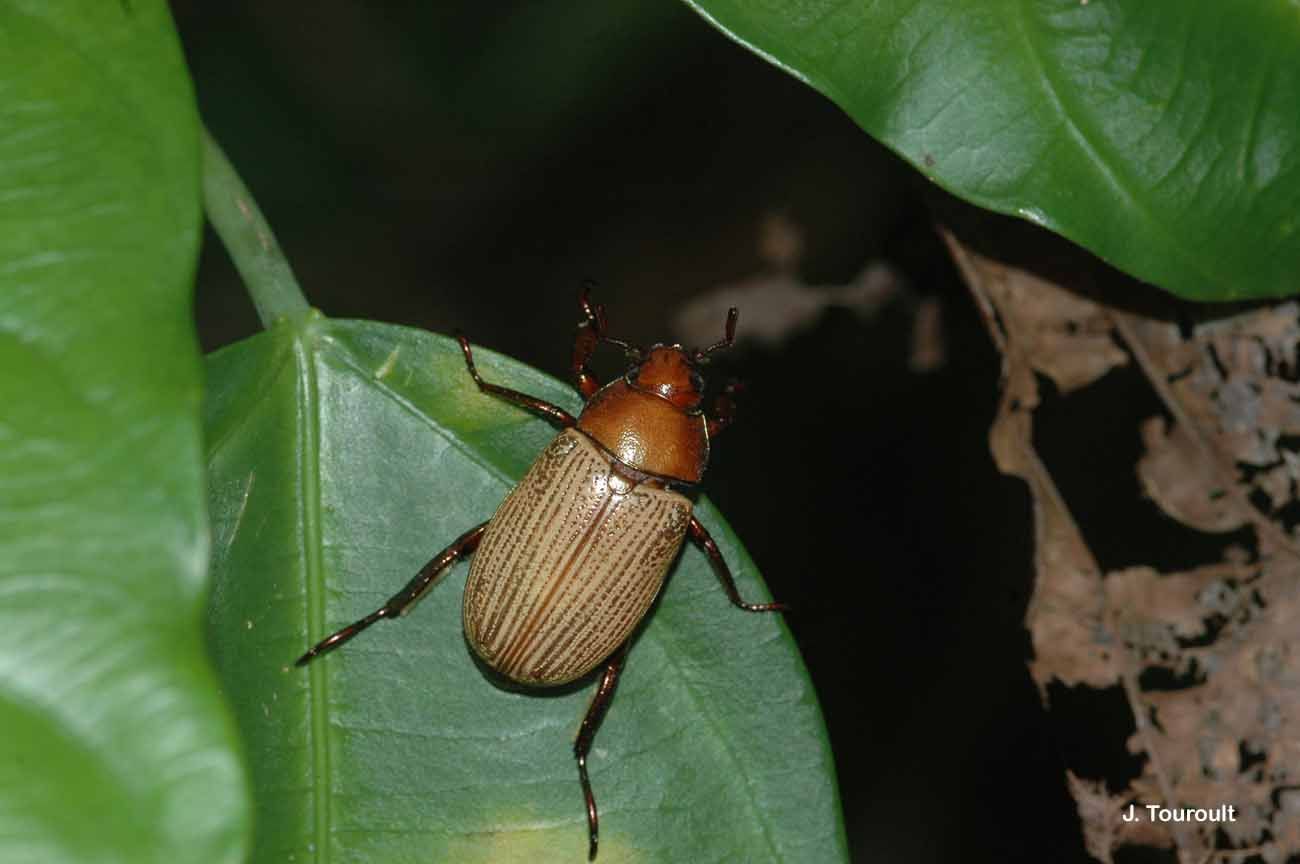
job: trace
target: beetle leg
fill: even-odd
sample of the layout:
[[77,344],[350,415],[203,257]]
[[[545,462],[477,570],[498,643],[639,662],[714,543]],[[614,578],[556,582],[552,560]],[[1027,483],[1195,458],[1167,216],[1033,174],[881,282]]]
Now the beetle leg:
[[714,438],[729,426],[735,420],[736,406],[736,397],[744,392],[744,384],[736,379],[728,382],[724,388],[714,399],[712,415],[707,418],[707,432],[710,439]]
[[574,745],[574,750],[586,806],[589,831],[589,861],[594,860],[597,854],[598,840],[598,811],[589,781],[586,762],[595,734],[601,723],[610,703],[626,658],[629,644],[625,642],[608,661],[599,685],[583,720]]
[[449,546],[428,562],[405,587],[391,597],[383,606],[361,619],[339,630],[321,641],[305,653],[295,662],[295,666],[303,666],[314,658],[330,651],[349,640],[379,620],[403,616],[428,591],[437,577],[458,559],[473,552],[478,545],[489,522],[485,522],[463,534]]
[[592,303],[589,298],[592,284],[589,280],[584,285],[580,300],[580,305],[585,319],[577,327],[572,358],[572,370],[576,387],[584,399],[590,399],[601,386],[587,365],[596,347],[606,332],[607,327],[603,305]]
[[562,428],[568,428],[576,425],[576,419],[564,409],[543,400],[518,391],[485,382],[478,373],[473,360],[470,344],[464,335],[457,334],[457,339],[461,347],[470,374],[481,391],[489,393],[519,405],[541,416]]
[[693,514],[689,524],[689,533],[692,539],[708,557],[732,604],[743,610],[753,612],[778,611],[788,611],[789,607],[786,603],[775,602],[758,604],[745,602],[740,597],[732,575],[716,544],[705,528]]

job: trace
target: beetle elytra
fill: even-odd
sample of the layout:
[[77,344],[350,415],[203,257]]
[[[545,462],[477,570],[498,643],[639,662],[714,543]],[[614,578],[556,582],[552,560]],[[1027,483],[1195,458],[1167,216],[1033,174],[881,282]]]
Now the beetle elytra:
[[[587,403],[578,418],[540,399],[484,381],[476,370],[468,340],[458,337],[468,370],[480,390],[541,415],[561,429],[489,520],[467,531],[434,558],[380,608],[322,640],[297,660],[299,667],[346,642],[377,621],[404,615],[454,561],[475,552],[465,590],[462,617],[467,644],[487,665],[507,679],[532,687],[554,686],[577,680],[603,664],[604,670],[573,747],[587,811],[590,861],[597,857],[599,814],[588,776],[587,759],[596,732],[612,698],[634,631],[653,603],[687,536],[705,552],[732,604],[749,612],[782,611],[783,603],[745,603],[717,546],[693,513],[687,494],[703,478],[711,442],[734,418],[736,387],[729,384],[716,398],[711,416],[701,409],[704,383],[699,371],[713,353],[734,343],[738,311],[730,309],[722,340],[702,350],[658,344],[646,350],[607,336],[604,310],[584,290],[572,361],[574,384]],[[587,365],[601,341],[622,348],[631,363],[628,373],[601,387]]]

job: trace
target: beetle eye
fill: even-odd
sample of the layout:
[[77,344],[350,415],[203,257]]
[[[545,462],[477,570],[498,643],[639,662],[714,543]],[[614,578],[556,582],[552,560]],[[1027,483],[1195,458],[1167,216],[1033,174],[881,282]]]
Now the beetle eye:
[[702,392],[705,387],[705,382],[702,376],[696,372],[692,372],[690,376],[691,385],[694,391],[698,393]]

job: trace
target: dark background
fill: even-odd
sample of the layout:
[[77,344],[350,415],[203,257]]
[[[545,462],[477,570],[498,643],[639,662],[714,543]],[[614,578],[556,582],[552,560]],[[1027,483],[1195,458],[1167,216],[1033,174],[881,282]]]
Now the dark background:
[[[744,540],[776,596],[795,605],[789,621],[817,686],[833,743],[853,860],[905,863],[1086,861],[1064,768],[1099,777],[1124,760],[1119,752],[1089,752],[1085,743],[1105,733],[1115,750],[1126,735],[1123,704],[1045,714],[1024,666],[1030,649],[1021,624],[1031,582],[1031,517],[1024,486],[995,472],[985,442],[997,399],[998,359],[933,229],[930,184],[859,129],[825,98],[732,43],[674,0],[388,4],[176,0],[173,5],[205,120],[261,204],[312,304],[334,317],[361,317],[453,331],[561,377],[566,375],[580,281],[596,278],[615,334],[642,344],[672,338],[671,313],[694,295],[765,271],[758,243],[762,221],[779,212],[805,235],[797,276],[811,285],[843,285],[870,262],[885,260],[901,274],[905,290],[873,316],[832,305],[778,346],[741,347],[717,365],[749,383],[739,422],[716,445],[705,487]],[[206,351],[258,331],[252,305],[211,232],[199,267],[198,318]],[[1132,497],[1136,433],[1127,416],[1116,448],[1064,429],[1053,451],[1050,432],[1075,422],[1049,399],[1042,414],[1048,460],[1087,475],[1108,459],[1121,468]],[[934,372],[914,373],[908,363],[916,308],[927,298],[942,305],[946,362]],[[1139,403],[1122,380],[1095,394],[1099,406]],[[617,370],[618,357],[604,355],[602,378]]]

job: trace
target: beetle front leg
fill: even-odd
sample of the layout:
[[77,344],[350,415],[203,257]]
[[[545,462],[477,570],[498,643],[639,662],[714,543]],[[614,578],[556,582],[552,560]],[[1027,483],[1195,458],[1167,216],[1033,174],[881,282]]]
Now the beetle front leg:
[[592,282],[586,282],[579,302],[585,319],[577,327],[571,365],[575,385],[584,399],[590,399],[601,386],[587,365],[598,344],[605,335],[607,327],[603,305],[591,303],[589,295],[592,287]]
[[469,373],[481,391],[492,394],[530,410],[562,428],[569,428],[576,425],[576,419],[562,408],[546,401],[518,391],[486,382],[479,375],[473,360],[470,344],[463,334],[456,335],[466,362]]
[[574,747],[587,813],[589,832],[589,862],[596,858],[598,844],[598,811],[589,781],[586,762],[595,734],[601,723],[611,701],[627,655],[628,643],[624,643],[608,661],[599,685],[581,725]]
[[744,390],[744,384],[736,379],[728,382],[722,391],[715,397],[712,411],[707,420],[707,432],[710,439],[714,438],[729,426],[735,420],[736,406],[736,399]]
[[788,611],[789,607],[786,603],[775,602],[759,604],[745,602],[740,597],[731,573],[715,542],[704,527],[693,514],[690,519],[689,530],[690,537],[708,557],[732,604],[743,610],[751,612]]
[[458,559],[471,553],[476,549],[489,523],[484,522],[464,534],[427,563],[406,586],[390,598],[383,606],[361,619],[337,631],[320,642],[305,653],[295,662],[295,666],[303,666],[314,658],[330,651],[351,639],[380,619],[399,617],[407,613],[430,588],[437,577]]

